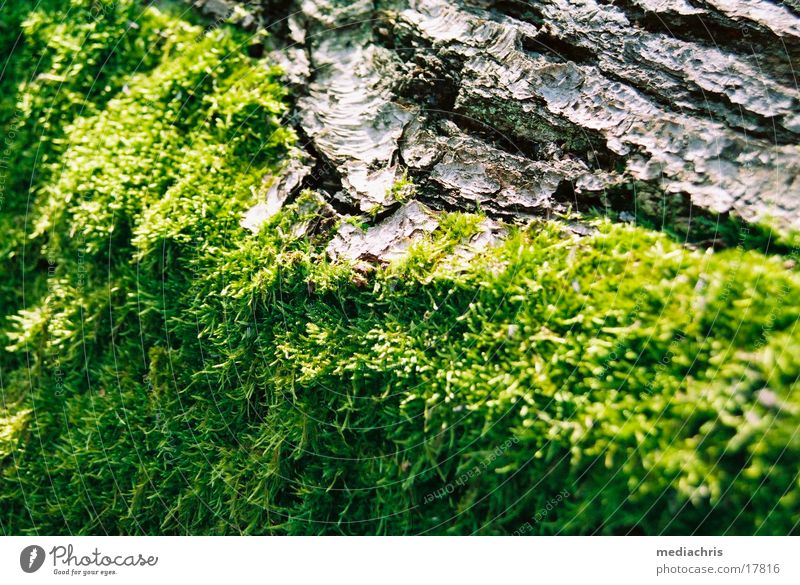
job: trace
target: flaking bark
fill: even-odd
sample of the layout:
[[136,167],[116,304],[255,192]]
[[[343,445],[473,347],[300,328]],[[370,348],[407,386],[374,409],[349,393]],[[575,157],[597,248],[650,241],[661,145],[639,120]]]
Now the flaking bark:
[[694,207],[712,214],[728,214],[783,230],[800,228],[800,98],[791,67],[800,47],[800,22],[796,0],[625,0],[617,4],[595,0],[490,1],[410,0],[406,2],[318,0],[238,5],[232,2],[199,1],[200,8],[263,22],[278,45],[273,57],[282,63],[297,95],[294,119],[308,149],[333,171],[321,192],[338,208],[386,219],[402,203],[394,198],[392,187],[404,175],[414,180],[419,198],[433,209],[482,209],[491,217],[513,221],[623,200],[629,184],[669,204],[689,200]]

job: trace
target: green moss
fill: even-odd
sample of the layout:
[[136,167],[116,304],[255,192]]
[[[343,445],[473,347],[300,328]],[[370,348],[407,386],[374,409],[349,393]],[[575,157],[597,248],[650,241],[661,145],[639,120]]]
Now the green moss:
[[393,185],[388,190],[386,199],[392,201],[400,203],[405,203],[416,196],[416,187],[412,179],[409,178],[405,172],[402,177],[395,181]]
[[[435,234],[413,247],[408,257],[365,278],[347,266],[327,261],[325,236],[294,238],[292,227],[308,213],[298,200],[252,236],[237,224],[264,175],[273,171],[294,138],[280,123],[283,93],[274,71],[243,55],[243,39],[225,28],[206,35],[175,17],[148,10],[167,46],[144,71],[120,69],[116,89],[89,110],[65,115],[35,181],[29,228],[6,236],[4,270],[14,272],[25,246],[26,298],[23,306],[15,280],[2,288],[9,307],[3,342],[0,424],[0,525],[5,533],[239,534],[396,533],[785,533],[798,530],[800,487],[794,462],[800,457],[798,381],[800,277],[785,258],[737,248],[709,254],[684,249],[660,233],[598,220],[596,234],[580,239],[554,221],[511,231],[506,243],[463,263],[451,262],[452,251],[479,228],[480,215],[446,214]],[[25,201],[27,188],[12,195]]]
[[660,191],[645,183],[632,182],[608,190],[604,195],[604,204],[594,206],[587,215],[606,216],[617,220],[623,212],[635,218],[637,224],[647,228],[662,231],[678,242],[699,247],[738,247],[750,250],[757,250],[763,253],[788,255],[800,245],[800,234],[787,228],[777,228],[782,223],[765,216],[758,223],[747,222],[732,213],[717,214],[693,205],[689,197],[682,194],[671,194]]

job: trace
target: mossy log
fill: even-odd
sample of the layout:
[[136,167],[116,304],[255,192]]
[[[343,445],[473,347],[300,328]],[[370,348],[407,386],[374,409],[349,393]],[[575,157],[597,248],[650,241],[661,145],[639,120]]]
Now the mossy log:
[[[800,528],[800,392],[800,272],[800,240],[770,241],[746,222],[794,226],[789,204],[776,213],[763,201],[793,198],[791,185],[777,189],[791,154],[794,105],[787,63],[771,53],[793,51],[790,21],[763,23],[794,5],[755,5],[748,25],[739,8],[720,5],[700,21],[696,4],[602,6],[591,19],[576,5],[440,5],[204,3],[209,22],[182,6],[138,0],[18,0],[5,8],[0,43],[10,57],[0,83],[0,132],[6,139],[0,170],[0,307],[0,534],[796,534]],[[709,85],[714,68],[643,77],[658,88],[646,93],[634,73],[659,69],[633,52],[650,37],[678,43],[658,27],[677,27],[687,47],[703,48],[701,21],[720,39],[718,51],[757,71],[761,81],[719,82],[717,106],[696,107],[690,74]],[[736,246],[715,251],[630,222],[666,200],[716,232],[728,227]],[[725,192],[752,183],[752,207],[736,198],[723,225],[710,205],[696,218],[710,184]],[[784,105],[756,100],[757,85],[784,88]],[[705,160],[714,131],[732,142]],[[607,219],[585,212],[606,202]],[[622,15],[606,40],[611,12]],[[772,192],[764,168],[776,173]],[[233,20],[247,33],[216,21]],[[281,58],[286,76],[270,65]]]

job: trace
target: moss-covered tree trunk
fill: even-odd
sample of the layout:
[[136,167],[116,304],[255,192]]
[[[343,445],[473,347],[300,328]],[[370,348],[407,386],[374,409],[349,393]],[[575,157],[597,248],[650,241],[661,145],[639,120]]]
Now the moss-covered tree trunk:
[[[776,534],[797,533],[800,526],[800,377],[800,238],[757,239],[734,249],[697,252],[645,227],[614,222],[652,218],[706,225],[710,237],[758,232],[747,221],[783,231],[796,225],[796,103],[788,58],[795,49],[792,5],[649,5],[397,3],[199,3],[212,18],[205,33],[188,7],[165,0],[28,0],[8,4],[0,16],[0,43],[10,57],[0,82],[0,274],[0,533],[244,534],[473,534]],[[591,206],[605,208],[612,221],[587,217]],[[218,22],[235,20],[253,36]],[[282,61],[286,77],[270,66]]]

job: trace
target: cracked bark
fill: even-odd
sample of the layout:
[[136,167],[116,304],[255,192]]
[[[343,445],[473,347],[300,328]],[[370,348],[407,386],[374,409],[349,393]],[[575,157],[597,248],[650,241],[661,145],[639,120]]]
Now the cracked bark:
[[[271,56],[283,65],[297,96],[295,121],[305,146],[333,172],[320,192],[332,205],[381,218],[383,225],[407,225],[409,208],[394,199],[392,185],[407,173],[418,186],[417,195],[430,209],[482,209],[492,218],[514,221],[566,211],[568,207],[600,201],[634,183],[668,202],[688,199],[694,207],[713,213],[732,214],[748,222],[766,222],[779,229],[800,229],[800,99],[791,64],[800,52],[800,23],[797,0],[623,0],[620,4],[597,0],[469,0],[347,1],[245,2],[201,0],[195,4],[218,17],[231,15],[249,27],[258,21],[272,31],[276,49]],[[336,244],[348,258],[364,241]],[[389,233],[377,226],[373,231],[385,244]],[[397,241],[409,238],[400,228]]]

